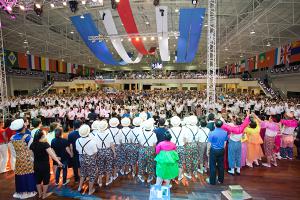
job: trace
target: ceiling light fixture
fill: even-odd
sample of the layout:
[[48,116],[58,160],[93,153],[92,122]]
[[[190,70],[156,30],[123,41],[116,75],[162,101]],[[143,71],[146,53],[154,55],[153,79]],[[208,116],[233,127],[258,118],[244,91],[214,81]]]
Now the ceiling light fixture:
[[50,4],[51,8],[54,8],[56,6],[52,3]]
[[64,1],[63,4],[65,6],[68,4]]
[[86,1],[81,1],[82,5],[85,5],[86,3]]
[[240,56],[240,58],[244,57],[242,53]]
[[270,47],[271,45],[269,41],[266,46]]
[[225,47],[225,51],[228,51],[228,49],[229,48]]
[[179,11],[178,7],[177,9],[176,7],[175,12],[178,13]]
[[159,40],[162,40],[162,38],[163,37],[159,36]]
[[208,25],[209,24],[204,24],[204,27],[207,27]]
[[195,7],[197,5],[198,1],[199,0],[192,0],[192,3]]
[[135,37],[137,38],[134,40],[139,41],[140,40],[139,37]]
[[156,39],[152,36],[151,39],[152,41]]
[[131,41],[131,38],[128,38],[128,41]]
[[147,26],[148,25],[151,24],[147,21],[145,22]]
[[123,42],[123,38],[122,37],[121,42]]
[[69,32],[72,34],[74,34],[74,31]]
[[145,37],[143,37],[143,41],[146,41],[148,39]]
[[85,18],[84,15],[81,15],[80,18],[83,19]]
[[71,12],[75,13],[77,11],[78,7],[78,2],[75,0],[71,0],[70,2],[69,0],[69,5]]
[[34,9],[35,13],[39,16],[41,16],[42,12],[43,14],[43,9],[41,4],[37,3],[35,4],[34,5]]
[[250,32],[251,35],[255,34],[256,32],[252,29]]
[[25,7],[22,5],[21,5],[18,7],[22,10],[25,10]]
[[154,0],[153,3],[154,6],[158,6],[160,2],[159,0]]

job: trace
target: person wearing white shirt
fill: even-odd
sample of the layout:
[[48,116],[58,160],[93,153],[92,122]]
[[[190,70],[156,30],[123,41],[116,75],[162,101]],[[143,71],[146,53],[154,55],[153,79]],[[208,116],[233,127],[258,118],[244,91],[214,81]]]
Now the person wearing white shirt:
[[141,146],[139,150],[138,165],[138,177],[141,182],[144,182],[144,176],[146,172],[148,176],[147,180],[147,183],[150,183],[153,179],[155,175],[154,166],[155,168],[155,162],[154,158],[155,152],[155,146],[157,141],[156,136],[156,135],[153,131],[154,126],[153,121],[154,120],[148,119],[142,123],[142,128],[143,126],[142,132],[139,136],[138,140],[139,140]]
[[170,120],[172,126],[169,130],[172,136],[171,142],[172,141],[177,147],[177,151],[179,155],[179,162],[178,160],[179,168],[179,173],[178,180],[181,181],[183,177],[183,173],[184,151],[184,134],[183,129],[184,128],[180,127],[181,121],[179,117],[177,116],[173,116]]
[[197,172],[198,166],[198,158],[199,158],[197,149],[198,140],[199,136],[199,128],[197,125],[198,121],[198,120],[196,116],[194,115],[187,117],[186,123],[187,122],[186,126],[184,128],[184,138],[186,142],[185,149],[185,155],[186,173],[183,174],[189,179],[193,178],[192,177],[191,175],[193,171],[195,178],[198,178]]
[[68,121],[70,129],[71,128],[73,128],[73,124],[75,117],[75,112],[74,112],[72,107],[70,107],[70,109],[67,115],[68,117]]
[[254,107],[254,111],[257,116],[261,115],[260,114],[260,112],[262,108],[262,106],[260,102],[259,102],[255,104]]
[[82,186],[85,179],[89,177],[89,190],[88,195],[94,194],[95,190],[93,185],[97,175],[97,154],[98,150],[96,142],[94,141],[92,137],[90,137],[90,128],[88,125],[84,124],[79,128],[79,134],[81,137],[77,139],[76,144],[76,150],[77,150],[79,154],[80,168],[80,181],[78,189],[79,193],[82,189]]
[[203,118],[200,122],[199,132],[198,137],[198,160],[200,168],[197,171],[202,174],[207,170],[208,164],[207,159],[203,159],[206,157],[206,151],[208,138],[209,132],[210,134],[210,129],[206,127],[207,125],[207,123]]
[[108,125],[107,121],[103,120],[101,121],[97,120],[93,122],[92,126],[94,137],[94,139],[97,145],[98,150],[97,157],[98,176],[98,183],[101,188],[102,184],[102,179],[103,175],[107,174],[106,185],[107,186],[112,183],[113,179],[112,174],[113,176],[113,161],[115,157],[115,153],[114,142],[112,137],[110,133],[106,131]]
[[[135,166],[131,166],[130,162],[129,161],[129,156],[133,150],[134,146],[131,145],[129,140],[132,130],[129,126],[130,126],[131,122],[130,118],[126,117],[124,117],[121,121],[122,128],[120,130],[120,136],[122,137],[119,137],[121,141],[120,141],[122,145],[123,151],[123,155],[122,157],[124,158],[120,172],[123,176],[124,175],[126,167],[130,170]],[[125,173],[128,174],[131,172],[129,171]]]

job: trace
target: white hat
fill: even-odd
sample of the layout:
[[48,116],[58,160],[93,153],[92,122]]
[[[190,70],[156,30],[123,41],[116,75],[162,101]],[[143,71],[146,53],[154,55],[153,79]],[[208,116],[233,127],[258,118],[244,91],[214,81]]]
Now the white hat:
[[142,124],[145,130],[149,131],[153,129],[153,125],[154,125],[152,121],[151,120],[147,120],[142,123],[144,124]]
[[181,122],[180,118],[177,116],[173,116],[170,121],[171,121],[171,125],[174,127],[179,127]]
[[113,118],[110,119],[109,122],[110,127],[117,127],[119,125],[119,121],[118,118],[113,117]]
[[97,120],[93,122],[91,126],[91,129],[94,130],[99,130],[100,120]]
[[106,120],[103,120],[99,122],[99,130],[102,131],[106,130],[108,126],[108,124]]
[[197,125],[198,121],[198,120],[197,116],[193,115],[189,117],[189,123],[192,127],[193,126]]
[[148,113],[142,112],[139,114],[139,116],[142,120],[143,121],[147,120],[148,117],[147,114]]
[[142,122],[142,119],[139,117],[135,117],[133,120],[133,125],[136,126],[140,126]]
[[184,117],[182,123],[182,125],[190,125],[190,119],[189,121],[190,116],[186,117]]
[[150,120],[154,125],[155,121],[154,118],[150,118],[147,120]]
[[90,131],[90,127],[88,125],[84,124],[79,128],[78,132],[79,130],[79,134],[81,137],[85,137],[89,135]]
[[23,128],[24,124],[24,120],[22,119],[18,119],[14,120],[11,124],[10,127],[11,130],[19,130]]
[[121,119],[121,124],[123,127],[127,127],[130,126],[131,120],[127,117]]

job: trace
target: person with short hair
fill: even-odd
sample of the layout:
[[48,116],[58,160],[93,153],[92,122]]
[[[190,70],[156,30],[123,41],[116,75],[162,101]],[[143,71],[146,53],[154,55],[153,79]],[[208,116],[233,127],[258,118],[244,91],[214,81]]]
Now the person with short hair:
[[78,131],[81,125],[81,121],[79,120],[75,120],[73,124],[74,124],[74,129],[73,131],[69,133],[68,137],[68,141],[70,145],[70,149],[73,154],[73,156],[71,159],[71,160],[73,171],[75,182],[78,182],[79,180],[79,167],[80,169],[79,156],[78,152],[76,149],[76,142],[78,138],[80,138],[79,132]]
[[227,132],[221,128],[223,124],[224,123],[220,120],[216,120],[215,124],[215,128],[210,134],[208,139],[209,159],[209,164],[210,174],[209,178],[206,179],[207,183],[214,185],[216,184],[216,167],[218,170],[218,183],[223,183],[224,181],[224,153],[225,143],[228,139]]
[[165,133],[167,130],[165,127],[165,119],[163,118],[159,118],[158,121],[158,127],[153,130],[155,131],[153,131],[156,135],[157,140],[157,144],[161,143],[160,142],[165,140]]
[[41,128],[42,127],[42,123],[41,119],[37,118],[33,118],[31,121],[31,125],[32,123],[33,129],[31,131],[31,137],[34,138],[34,136],[35,132]]
[[[67,185],[69,182],[69,178],[67,181],[67,175],[68,163],[69,157],[72,158],[73,156],[73,155],[70,149],[68,141],[66,139],[62,138],[62,128],[57,128],[53,131],[55,132],[55,137],[52,141],[51,143],[51,147],[55,152],[59,159],[63,165],[62,169],[63,171],[63,185]],[[55,174],[56,172],[55,179],[55,184],[58,185],[59,183],[60,174],[61,168],[57,168]],[[54,160],[53,165],[57,165],[57,164]]]

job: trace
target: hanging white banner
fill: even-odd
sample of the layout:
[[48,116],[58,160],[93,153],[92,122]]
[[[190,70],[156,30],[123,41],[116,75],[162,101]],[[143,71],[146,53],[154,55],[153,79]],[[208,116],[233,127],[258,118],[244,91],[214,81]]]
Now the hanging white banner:
[[170,56],[168,46],[168,19],[167,21],[168,13],[168,7],[166,6],[157,6],[156,9],[156,17],[157,31],[159,46],[160,54],[162,61],[170,61]]
[[108,9],[104,10],[100,10],[99,12],[106,30],[108,35],[112,35],[115,37],[111,38],[111,41],[115,49],[122,59],[127,63],[139,63],[141,60],[142,59],[143,55],[139,53],[136,59],[134,60],[131,59],[125,49],[123,45],[120,37],[118,37],[118,32],[116,28],[116,26],[113,19],[111,11]]

